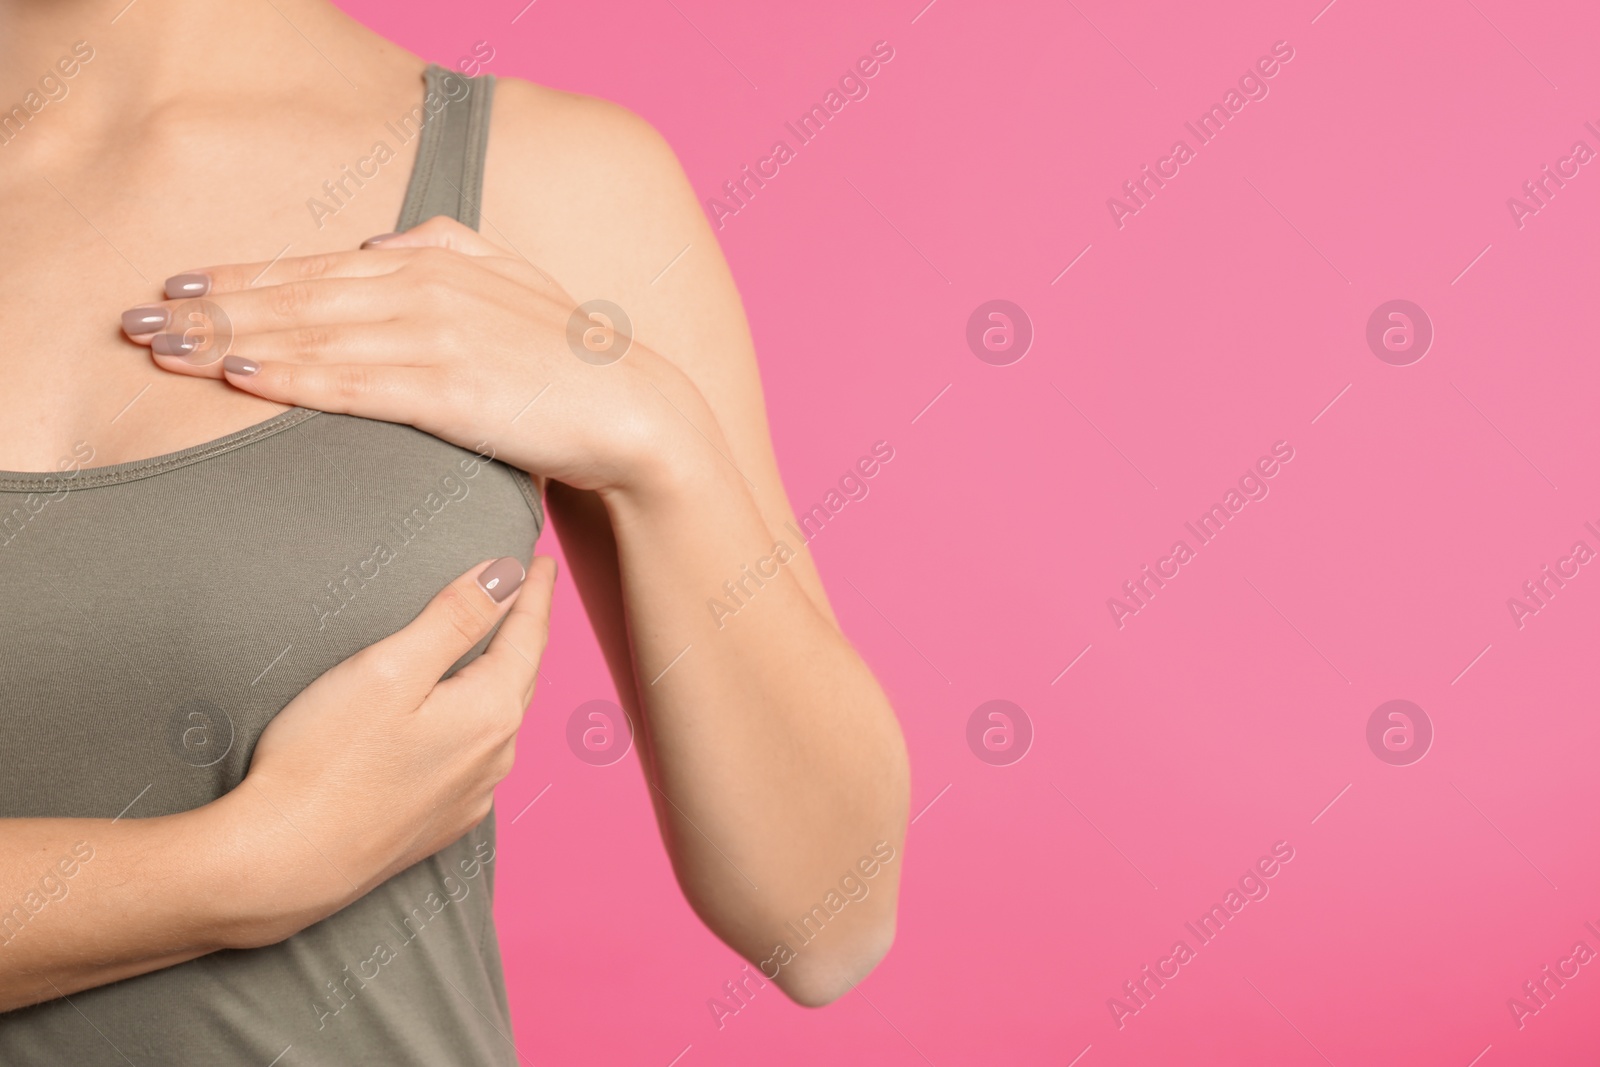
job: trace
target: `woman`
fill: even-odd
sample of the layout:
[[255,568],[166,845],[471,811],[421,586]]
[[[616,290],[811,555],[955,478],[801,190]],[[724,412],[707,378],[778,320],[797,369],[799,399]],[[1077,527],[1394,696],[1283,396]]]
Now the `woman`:
[[[541,653],[555,566],[530,554],[547,508],[636,733],[663,838],[685,896],[711,929],[804,1005],[838,998],[875,965],[891,942],[908,778],[903,742],[883,692],[839,630],[811,561],[781,533],[793,517],[774,460],[749,333],[724,261],[672,153],[649,127],[618,107],[514,80],[458,77],[425,65],[317,0],[239,6],[208,0],[0,0],[0,311],[11,333],[0,357],[0,754],[0,1063],[515,1063],[489,903],[493,869],[492,787],[504,776]],[[786,927],[871,856],[875,892],[821,920],[827,933],[800,946]],[[707,609],[732,580],[744,591],[736,618]]]

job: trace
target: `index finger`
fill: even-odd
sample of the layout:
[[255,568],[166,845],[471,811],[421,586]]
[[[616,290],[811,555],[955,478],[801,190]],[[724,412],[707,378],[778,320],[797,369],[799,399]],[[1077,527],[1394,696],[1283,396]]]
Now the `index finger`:
[[[506,259],[511,266],[510,254],[478,232],[447,216],[435,216],[408,231],[369,238],[360,249],[287,257],[281,253],[271,261],[209,266],[186,271],[168,278],[163,285],[167,300],[177,300],[240,291],[262,285],[270,273],[270,284],[335,277],[367,277],[394,272],[416,255],[429,249],[446,250],[484,261],[492,268],[498,265],[492,261]],[[375,250],[389,254],[374,255]]]
[[368,277],[395,272],[405,261],[399,257],[374,256],[353,250],[292,257],[280,256],[265,262],[215,265],[192,269],[167,278],[164,283],[165,298],[169,300],[192,299],[292,281],[335,277]]

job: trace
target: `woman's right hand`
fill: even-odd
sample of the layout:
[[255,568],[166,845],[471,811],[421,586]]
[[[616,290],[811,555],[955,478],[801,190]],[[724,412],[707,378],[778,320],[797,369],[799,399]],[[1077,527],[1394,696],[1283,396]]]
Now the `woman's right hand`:
[[[512,767],[514,740],[535,687],[538,661],[546,645],[555,562],[538,556],[524,579],[521,564],[508,557],[479,565],[447,587],[405,628],[355,654],[317,679],[279,713],[261,735],[243,784],[214,804],[229,808],[241,861],[239,927],[228,940],[241,948],[272,944],[344,907],[393,875],[456,841],[488,815],[494,788]],[[440,677],[503,618],[504,622],[482,655],[443,682]]]

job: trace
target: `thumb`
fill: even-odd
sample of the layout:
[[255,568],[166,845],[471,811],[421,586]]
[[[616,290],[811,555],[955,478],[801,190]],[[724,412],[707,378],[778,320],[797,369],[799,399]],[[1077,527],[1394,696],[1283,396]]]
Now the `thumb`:
[[435,687],[444,673],[482,639],[513,606],[527,573],[518,558],[508,556],[480,564],[441,590],[412,622],[358,654],[377,667],[382,676],[420,699]]
[[405,232],[380,235],[366,240],[360,247],[365,250],[370,249],[385,250],[407,248],[440,247],[475,256],[504,256],[508,253],[490,241],[477,231],[448,216],[436,215]]
[[538,675],[538,667],[548,642],[552,595],[557,572],[555,560],[548,556],[536,556],[528,570],[527,580],[514,604],[483,654],[440,685],[475,684],[488,675],[504,679],[508,688],[520,695],[520,706],[525,709],[532,699]]

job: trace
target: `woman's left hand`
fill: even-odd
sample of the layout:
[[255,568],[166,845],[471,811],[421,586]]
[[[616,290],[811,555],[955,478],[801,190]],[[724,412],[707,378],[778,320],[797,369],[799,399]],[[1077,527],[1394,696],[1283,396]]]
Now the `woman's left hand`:
[[630,489],[657,474],[699,436],[719,437],[709,410],[688,376],[628,336],[626,322],[615,322],[615,305],[581,307],[546,274],[453,219],[439,215],[404,233],[378,238],[355,251],[205,268],[168,279],[166,301],[124,312],[123,330],[134,341],[151,347],[156,364],[173,373],[224,379],[236,388],[281,403],[405,424],[580,489]]

